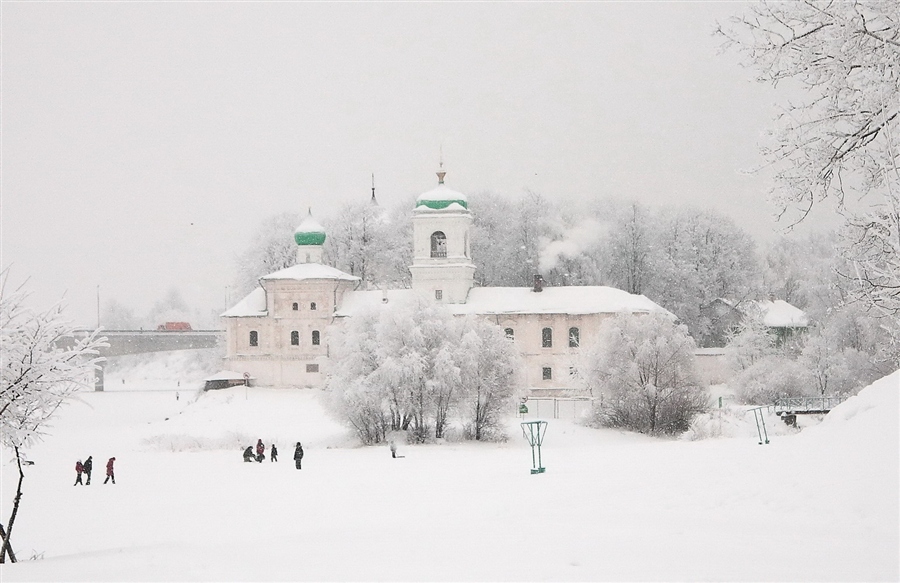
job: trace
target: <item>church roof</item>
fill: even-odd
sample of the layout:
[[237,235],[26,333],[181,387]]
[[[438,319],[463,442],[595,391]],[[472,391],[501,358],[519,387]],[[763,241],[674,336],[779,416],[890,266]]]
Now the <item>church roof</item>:
[[359,277],[348,274],[335,268],[317,263],[305,263],[292,266],[264,276],[260,280],[278,280],[291,279],[296,280],[319,279],[346,280],[347,281],[360,281]]
[[435,188],[420,195],[417,199],[416,208],[423,206],[436,210],[444,209],[456,205],[464,209],[468,208],[467,198],[464,194],[449,188],[442,183]]
[[323,245],[326,237],[325,229],[312,217],[311,212],[308,215],[295,230],[294,237],[296,245]]
[[257,287],[235,305],[222,314],[222,317],[251,317],[255,316],[260,317],[267,315],[266,297],[265,290],[261,287]]
[[[671,313],[642,295],[630,294],[622,290],[604,286],[567,286],[563,287],[545,287],[542,292],[537,293],[530,287],[493,287],[471,288],[466,304],[442,304],[454,314],[492,315],[515,314],[585,314],[626,312],[631,313]],[[343,304],[335,316],[351,316],[368,307],[398,301],[418,292],[411,290],[397,290],[379,291],[352,291],[345,295]]]
[[454,313],[503,315],[504,314],[550,314],[554,313],[577,314],[612,313],[624,312],[639,313],[658,313],[671,314],[659,305],[642,295],[631,294],[622,290],[605,286],[563,286],[561,287],[545,287],[542,292],[534,292],[532,287],[483,287],[470,289],[466,304],[448,306]]

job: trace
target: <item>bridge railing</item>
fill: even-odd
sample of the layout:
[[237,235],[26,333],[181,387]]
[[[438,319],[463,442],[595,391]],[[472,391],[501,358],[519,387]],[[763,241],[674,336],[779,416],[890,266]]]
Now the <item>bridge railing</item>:
[[813,411],[822,412],[827,412],[845,400],[845,397],[835,396],[826,396],[824,397],[793,397],[776,399],[774,405],[776,414],[785,413],[809,412]]

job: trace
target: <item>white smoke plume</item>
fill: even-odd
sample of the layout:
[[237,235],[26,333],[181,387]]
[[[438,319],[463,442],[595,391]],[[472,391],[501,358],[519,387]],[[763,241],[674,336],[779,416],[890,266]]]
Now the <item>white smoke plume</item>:
[[556,267],[560,257],[571,259],[577,256],[601,240],[604,229],[603,224],[594,219],[585,219],[563,233],[562,239],[546,242],[543,246],[539,258],[539,272],[544,273]]

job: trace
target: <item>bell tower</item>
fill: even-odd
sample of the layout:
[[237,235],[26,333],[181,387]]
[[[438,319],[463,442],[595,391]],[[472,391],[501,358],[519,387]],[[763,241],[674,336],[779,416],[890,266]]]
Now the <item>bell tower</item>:
[[445,172],[442,167],[437,171],[438,181],[437,187],[419,196],[414,210],[413,221],[414,255],[410,269],[412,277],[412,288],[421,292],[441,303],[465,303],[469,289],[473,288],[475,267],[471,259],[470,245],[472,218],[465,195],[448,188],[444,183]]

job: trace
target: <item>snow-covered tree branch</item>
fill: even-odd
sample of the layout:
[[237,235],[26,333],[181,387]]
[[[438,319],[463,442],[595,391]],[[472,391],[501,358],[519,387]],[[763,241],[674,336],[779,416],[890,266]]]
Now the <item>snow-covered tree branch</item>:
[[21,288],[11,291],[6,289],[7,275],[6,271],[0,278],[0,353],[2,357],[2,376],[0,380],[0,442],[15,453],[20,478],[11,516],[6,525],[0,562],[4,561],[8,551],[13,562],[15,557],[10,548],[9,543],[20,501],[24,476],[22,461],[23,451],[42,436],[50,419],[65,400],[81,387],[88,386],[93,382],[93,372],[99,360],[98,350],[107,344],[95,331],[83,336],[76,336],[74,328],[63,317],[62,306],[58,304],[43,312],[37,312],[26,306],[27,293]]
[[775,169],[775,183],[770,196],[781,216],[790,216],[794,224],[806,217],[816,202],[833,199],[847,219],[843,254],[857,266],[848,276],[859,282],[854,294],[868,304],[893,314],[900,313],[900,171],[897,164],[900,148],[900,6],[895,0],[850,1],[816,0],[781,2],[763,0],[719,31],[727,43],[744,53],[748,65],[756,69],[759,81],[798,86],[804,97],[800,101],[787,103],[771,132],[771,143],[762,151]]

